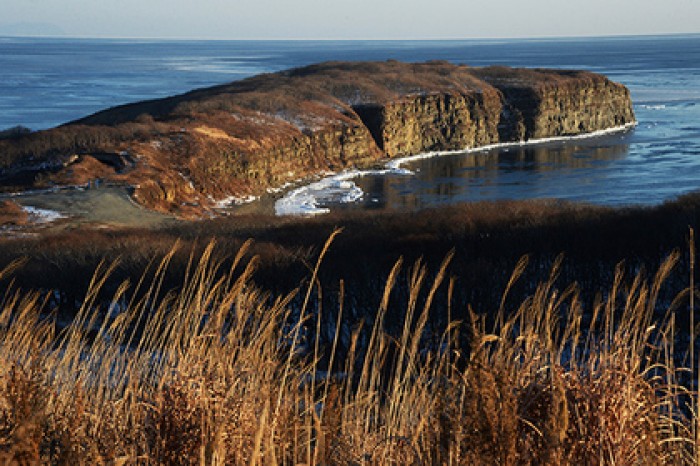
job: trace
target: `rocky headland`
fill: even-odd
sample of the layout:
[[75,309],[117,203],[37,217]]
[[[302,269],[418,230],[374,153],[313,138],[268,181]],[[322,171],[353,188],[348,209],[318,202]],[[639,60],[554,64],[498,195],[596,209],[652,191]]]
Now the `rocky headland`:
[[629,92],[624,86],[591,72],[497,67],[475,68],[442,62],[413,63],[389,62],[330,62],[255,77],[172,97],[115,107],[53,129],[27,134],[21,132],[0,139],[0,184],[7,190],[44,188],[59,185],[83,185],[98,180],[132,187],[134,199],[144,207],[185,217],[199,217],[223,199],[246,198],[318,173],[371,166],[381,160],[435,150],[458,150],[490,144],[586,133],[632,123],[634,118]]

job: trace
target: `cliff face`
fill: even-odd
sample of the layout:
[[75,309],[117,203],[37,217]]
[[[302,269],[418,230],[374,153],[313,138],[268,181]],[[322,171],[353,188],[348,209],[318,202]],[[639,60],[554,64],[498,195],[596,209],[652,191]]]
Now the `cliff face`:
[[550,72],[539,70],[520,71],[527,78],[522,80],[515,76],[509,75],[508,70],[500,67],[493,67],[476,71],[478,75],[489,82],[503,94],[505,113],[503,139],[521,140],[580,134],[623,125],[635,121],[629,91],[622,85],[595,74],[571,71],[560,71],[553,77]]
[[466,94],[454,94],[448,93],[418,96],[380,105],[374,104],[356,106],[355,110],[370,130],[378,145],[388,157],[404,156],[432,150],[457,150],[501,142],[512,142],[540,138],[581,134],[624,125],[635,121],[629,91],[622,85],[592,73],[545,70],[516,70],[499,67],[472,70],[474,74],[488,84],[476,93]]
[[385,157],[403,156],[431,150],[458,150],[492,143],[584,133],[634,122],[628,89],[599,75],[585,72],[542,70],[521,70],[499,67],[478,69],[441,62],[406,64],[392,61],[384,63],[327,63],[253,78],[168,98],[113,108],[58,128],[0,141],[0,162],[4,175],[3,185],[80,184],[97,177],[134,186],[134,198],[146,207],[187,216],[200,214],[220,198],[261,194],[265,190],[313,174],[355,166],[368,166]]
[[378,105],[355,106],[355,110],[370,130],[379,146],[388,157],[404,156],[432,150],[456,150],[493,143],[499,141],[498,126],[502,103],[501,96],[493,89],[486,88],[484,92],[467,95],[461,94],[439,94],[418,96]]

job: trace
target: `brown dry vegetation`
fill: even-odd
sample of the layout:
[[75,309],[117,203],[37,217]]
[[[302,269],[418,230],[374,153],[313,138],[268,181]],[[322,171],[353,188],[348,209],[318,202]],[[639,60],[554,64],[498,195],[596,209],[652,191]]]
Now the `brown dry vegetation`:
[[[692,464],[697,455],[697,348],[688,331],[698,326],[694,310],[694,251],[688,251],[689,227],[697,227],[700,197],[691,195],[654,208],[610,209],[545,201],[470,204],[412,214],[348,214],[310,219],[234,217],[152,230],[105,231],[82,229],[0,242],[0,265],[7,266],[0,305],[0,438],[1,460],[40,464]],[[321,246],[338,225],[344,228],[327,250]],[[517,259],[529,252],[529,263]]]
[[[418,94],[434,92],[460,92],[471,93],[488,85],[472,75],[469,68],[456,66],[448,63],[406,64],[397,62],[377,63],[350,63],[330,62],[279,73],[265,74],[224,85],[192,91],[179,96],[125,105],[106,110],[54,129],[28,134],[21,132],[12,133],[11,140],[0,143],[0,167],[5,167],[61,159],[74,153],[86,153],[103,150],[114,151],[125,141],[149,140],[188,127],[191,121],[207,123],[240,139],[260,139],[260,132],[288,137],[299,133],[293,122],[320,120],[326,123],[358,124],[359,120],[353,114],[350,104],[360,98],[369,102],[382,102],[409,93]],[[232,113],[244,118],[229,118]],[[259,119],[265,120],[261,127]]]
[[[554,201],[477,203],[412,213],[345,213],[309,219],[244,216],[185,223],[155,230],[92,230],[84,228],[45,232],[38,238],[3,239],[0,243],[0,266],[25,257],[28,263],[14,275],[16,283],[24,289],[60,291],[60,308],[71,316],[85,291],[84,286],[101,260],[120,261],[106,287],[106,300],[124,278],[133,280],[154,256],[165,254],[179,240],[185,250],[200,249],[214,237],[217,242],[215,253],[224,258],[250,238],[254,240],[249,252],[262,258],[253,280],[262,288],[276,294],[286,294],[308,279],[308,268],[323,241],[338,226],[344,230],[328,254],[319,274],[328,292],[322,296],[325,310],[337,309],[337,285],[341,279],[353,292],[347,314],[356,320],[370,314],[382,292],[382,284],[394,262],[400,257],[411,263],[422,257],[431,270],[435,270],[444,256],[454,248],[455,257],[450,266],[450,274],[456,276],[455,302],[461,304],[454,318],[464,319],[466,303],[478,303],[486,309],[497,307],[511,270],[522,255],[530,254],[528,279],[516,285],[512,295],[516,301],[531,293],[535,283],[548,279],[546,272],[560,253],[566,254],[560,273],[562,283],[580,283],[587,304],[595,298],[595,292],[611,283],[616,263],[625,260],[625,270],[630,276],[643,269],[655,270],[667,255],[685,246],[688,227],[699,228],[700,195],[689,195],[676,201],[650,208],[613,209],[591,206],[563,204]],[[685,287],[689,264],[684,258],[669,279],[663,297],[665,302]],[[398,308],[389,318],[399,320],[409,291],[402,285],[390,304]],[[187,267],[187,254],[179,253],[173,257],[171,269],[180,272]],[[179,286],[175,275],[166,277],[167,288]]]
[[[189,254],[188,267],[179,273],[180,287],[166,294],[160,291],[177,250],[154,262],[140,279],[120,285],[109,304],[101,305],[96,296],[117,264],[99,266],[75,319],[63,329],[41,312],[47,303],[36,293],[5,284],[0,311],[0,455],[5,464],[291,464],[477,464],[492,465],[695,464],[699,457],[697,393],[691,391],[687,369],[695,366],[692,348],[683,367],[676,363],[683,358],[675,346],[677,323],[695,296],[691,266],[690,285],[657,317],[659,291],[678,261],[678,254],[669,255],[653,277],[627,277],[619,267],[604,296],[589,307],[583,304],[578,286],[558,286],[559,260],[525,300],[513,304],[506,298],[525,270],[525,260],[518,263],[503,290],[501,304],[490,310],[493,324],[469,307],[463,322],[453,320],[456,280],[447,273],[453,256],[449,253],[430,275],[424,263],[395,262],[375,304],[375,319],[356,322],[347,334],[343,329],[346,298],[354,291],[340,286],[337,315],[329,321],[312,297],[325,292],[318,271],[332,249],[335,231],[309,267],[309,284],[286,295],[269,295],[250,282],[259,258],[246,259],[249,243],[228,252],[234,256],[227,263],[215,257],[213,244]],[[409,290],[399,333],[385,329],[394,292],[402,286]],[[440,313],[449,323],[437,332],[429,324]],[[3,273],[5,281],[22,265],[14,262]],[[333,328],[327,345],[314,336]],[[689,258],[695,257],[691,230]]]
[[15,202],[8,200],[0,201],[0,226],[17,225],[25,225],[28,219],[28,213],[22,209],[22,207]]

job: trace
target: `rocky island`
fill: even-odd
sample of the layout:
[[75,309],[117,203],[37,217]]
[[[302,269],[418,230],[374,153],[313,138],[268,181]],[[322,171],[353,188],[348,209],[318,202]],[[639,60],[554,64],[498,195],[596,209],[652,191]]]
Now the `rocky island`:
[[498,67],[476,68],[444,62],[409,63],[391,62],[329,62],[245,79],[172,97],[118,106],[49,130],[6,137],[0,141],[0,184],[7,190],[83,184],[98,180],[132,187],[134,199],[144,207],[185,217],[199,216],[221,200],[253,196],[310,175],[352,167],[369,167],[381,160],[437,150],[459,150],[497,143],[582,134],[633,123],[634,117],[629,91],[622,85],[591,72]]

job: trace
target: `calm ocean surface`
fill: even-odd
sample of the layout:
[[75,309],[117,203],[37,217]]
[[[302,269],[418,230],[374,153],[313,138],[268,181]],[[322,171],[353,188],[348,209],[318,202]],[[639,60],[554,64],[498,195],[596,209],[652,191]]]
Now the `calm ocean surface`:
[[[532,40],[419,41],[294,41],[288,42],[108,40],[0,38],[0,129],[20,124],[37,130],[63,123],[114,105],[178,93],[196,88],[325,60],[387,60],[421,61],[439,59],[476,66],[499,64],[514,66],[584,69],[602,73],[630,87],[639,124],[632,132],[597,138],[495,150],[476,154],[454,154],[412,162],[406,165],[415,175],[384,174],[363,176],[314,194],[316,207],[414,209],[453,202],[495,199],[557,198],[613,205],[657,203],[700,188],[700,35],[678,36]],[[363,195],[356,202],[343,204],[349,187]]]

